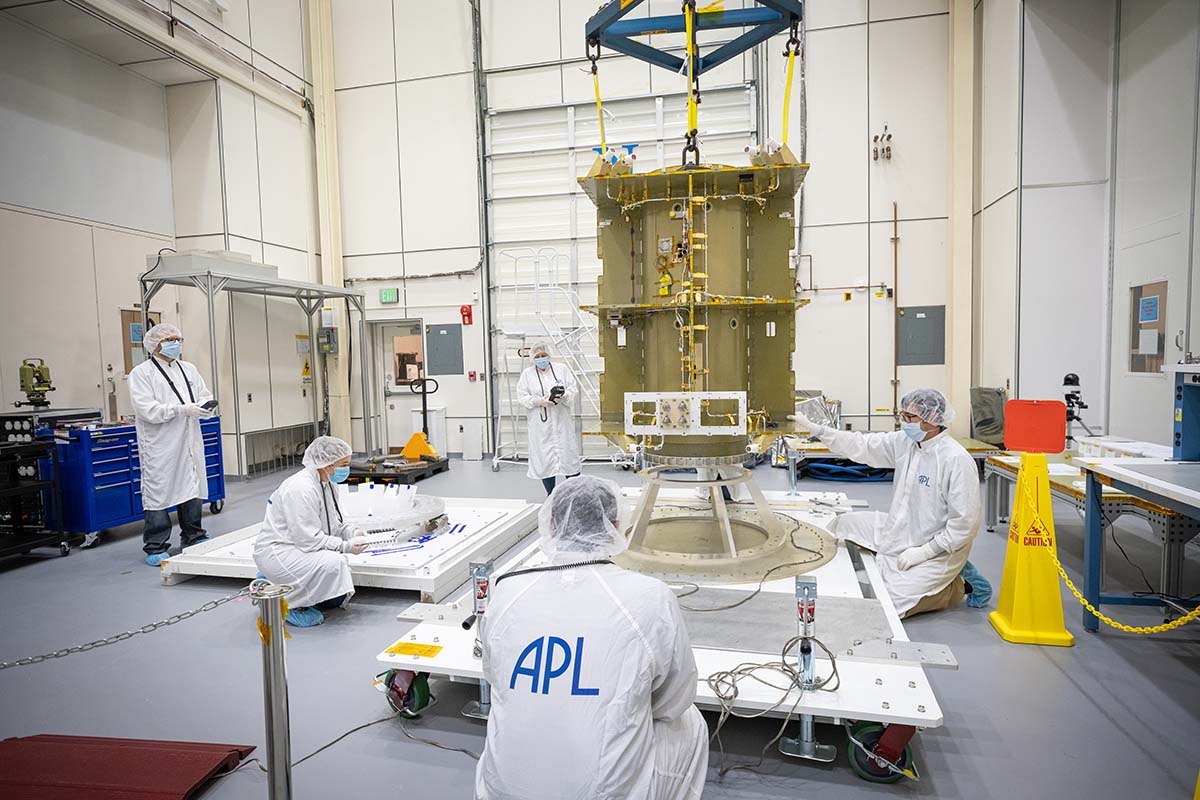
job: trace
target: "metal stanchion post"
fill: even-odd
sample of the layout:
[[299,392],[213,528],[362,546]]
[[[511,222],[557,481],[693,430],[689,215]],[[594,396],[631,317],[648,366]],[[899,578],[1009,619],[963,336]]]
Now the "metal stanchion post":
[[285,585],[277,585],[261,579],[251,583],[251,595],[259,610],[259,631],[262,642],[263,690],[267,747],[268,791],[269,800],[292,800],[291,783],[290,733],[286,665],[284,615],[281,603],[292,587]]
[[[478,633],[474,653],[475,658],[482,658],[482,643],[484,635],[485,614],[490,592],[490,586],[493,569],[493,562],[470,562],[469,569],[472,580],[475,616]],[[462,710],[462,715],[470,718],[487,720],[490,713],[490,686],[485,679],[480,679],[480,700],[470,701]]]
[[798,455],[797,451],[785,443],[789,486],[788,494],[793,496],[798,494]]

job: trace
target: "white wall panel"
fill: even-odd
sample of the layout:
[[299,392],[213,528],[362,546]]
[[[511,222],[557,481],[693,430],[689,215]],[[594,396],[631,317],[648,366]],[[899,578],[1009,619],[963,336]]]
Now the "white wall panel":
[[[859,292],[848,302],[844,301],[841,290],[802,293],[813,302],[797,311],[796,371],[798,388],[823,390],[829,398],[843,402],[843,414],[866,415],[868,408],[868,309],[866,298]],[[865,282],[868,274],[868,232],[865,223],[812,229],[805,231],[804,253],[812,256],[812,281],[818,286],[839,286]],[[801,282],[808,287],[808,258],[800,264]]]
[[263,240],[307,251],[309,234],[307,228],[309,205],[308,192],[312,190],[308,180],[305,138],[309,135],[305,126],[293,116],[271,103],[256,103],[262,210]]
[[806,26],[809,33],[822,28],[851,25],[866,22],[867,0],[810,0],[804,3],[804,9]]
[[0,184],[0,201],[162,234],[173,234],[168,129],[163,88],[9,19],[0,19]]
[[276,246],[269,243],[263,243],[263,263],[278,267],[280,279],[299,281],[306,281],[310,280],[309,269],[309,258],[307,253],[289,248]]
[[305,77],[300,0],[253,0],[249,3],[251,43],[254,50],[264,55],[280,66],[297,76]]
[[[805,223],[814,225],[865,220],[867,212],[867,192],[870,158],[867,113],[867,31],[865,25],[809,32],[807,39],[808,60],[807,73],[809,139],[807,157],[812,166],[804,184],[805,200]],[[782,138],[783,92],[786,78],[780,58],[773,58],[769,73],[770,113],[768,120],[770,135],[778,140]],[[802,136],[799,81],[794,79],[790,106],[789,139],[794,152],[799,153]],[[770,51],[775,56],[781,45]]]
[[[651,92],[651,66],[645,63],[631,58],[605,58],[599,64],[599,70],[602,98],[606,101],[612,98],[633,97],[641,98]],[[562,67],[563,103],[592,102],[594,111],[594,86],[589,65],[585,63],[566,63]]]
[[[333,4],[333,31],[335,87],[339,89],[395,81],[397,63],[392,22],[393,14],[393,0],[340,0]],[[466,4],[427,4],[426,9],[433,10],[445,5],[461,6]],[[417,28],[409,20],[406,30]],[[404,58],[405,63],[409,61],[407,53]],[[426,39],[437,39],[426,34]]]
[[1025,4],[1022,176],[1024,185],[1104,180],[1109,168],[1109,98],[1111,79],[1113,0],[1027,0]]
[[[18,368],[25,357],[41,357],[51,366],[56,392],[51,396],[55,406],[101,406],[101,353],[95,292],[95,276],[90,267],[93,262],[92,229],[83,225],[0,209],[0,239],[4,244],[4,260],[7,269],[19,270],[23,277],[18,291],[6,277],[5,290],[0,292],[0,316],[9,335],[0,337],[0,385],[4,389],[3,407],[10,410],[13,402],[27,399],[19,390]],[[73,326],[73,335],[39,336],[35,344],[29,334],[47,329],[47,309],[39,299],[53,297],[55,306]]]
[[476,151],[475,105],[472,75],[465,74],[396,84],[396,96],[400,112],[399,127],[402,204],[406,249],[413,250],[479,245],[478,211],[479,203],[476,159],[471,157]]
[[559,11],[559,0],[524,0],[519,10],[505,3],[483,3],[481,16],[484,68],[489,70],[520,65],[553,61],[561,58]]
[[266,298],[266,317],[267,339],[272,389],[271,402],[273,426],[280,427],[303,424],[312,421],[312,386],[306,383],[302,375],[304,363],[309,356],[297,354],[296,336],[308,336],[307,316],[295,301],[277,298]]
[[230,296],[234,308],[232,333],[237,349],[237,401],[242,433],[268,429],[272,427],[271,375],[268,369],[268,337],[265,308],[265,297],[235,294]]
[[1107,267],[1108,254],[1105,238],[1108,188],[1104,184],[1025,190],[1022,196],[1019,379],[1020,397],[1030,399],[1060,398],[1063,375],[1073,372],[1079,375],[1085,396],[1093,399],[1092,408],[1083,413],[1086,422],[1099,424],[1103,419],[1103,403],[1097,400],[1103,393]]
[[[741,85],[745,83],[752,74],[748,56],[738,56],[701,75],[701,84],[702,102],[704,90]],[[655,66],[651,71],[651,91],[656,94],[665,93],[687,93],[687,77]],[[703,132],[704,117],[701,113],[700,121]],[[702,53],[709,49],[701,45]],[[603,83],[601,91],[607,91]]]
[[1110,428],[1115,434],[1165,443],[1169,441],[1171,397],[1165,376],[1129,373],[1129,287],[1155,280],[1167,280],[1165,361],[1177,361],[1184,350],[1175,346],[1175,331],[1186,329],[1189,238],[1191,227],[1192,176],[1181,165],[1190,164],[1196,145],[1193,136],[1197,97],[1196,77],[1197,33],[1200,29],[1200,5],[1186,0],[1158,0],[1122,5],[1117,141],[1117,175],[1112,344]]
[[404,242],[400,216],[399,160],[396,109],[396,94],[392,85],[344,90],[337,93],[339,166],[343,225],[343,250],[346,255],[402,251]]
[[562,102],[562,75],[560,66],[547,66],[492,74],[487,76],[489,111],[498,111],[557,104]]
[[173,10],[178,16],[191,24],[204,34],[232,52],[244,53],[244,57],[249,58],[250,28],[250,0],[222,0],[222,4],[230,9],[220,14],[215,13],[210,5],[194,0],[174,0],[172,4],[165,0],[159,0],[158,5],[162,10]]
[[231,252],[244,254],[250,256],[255,262],[264,263],[263,254],[263,245],[261,241],[254,239],[247,239],[242,237],[230,236],[227,249]]
[[230,233],[254,239],[261,239],[262,233],[260,206],[258,153],[256,143],[255,98],[247,91],[228,83],[222,83],[220,89],[220,111],[222,130],[221,146],[223,155],[228,229]]
[[223,202],[220,169],[220,157],[215,83],[197,83],[167,87],[166,92],[170,134],[175,226],[176,236],[213,234],[224,230]]
[[1017,259],[1017,192],[1004,197],[981,212],[978,236],[980,244],[979,284],[978,289],[981,301],[978,311],[980,318],[979,326],[980,346],[979,383],[984,386],[1008,388],[1012,393],[1015,370]]
[[[444,2],[430,3],[423,0],[395,0],[394,6],[397,79],[404,80],[472,71],[472,28],[470,8],[468,2]],[[523,17],[523,12],[512,16]]]
[[873,3],[868,2],[871,22],[925,15],[946,13],[950,10],[947,0],[885,0],[881,3],[877,0]]
[[982,96],[979,121],[980,173],[980,205],[986,206],[1018,184],[1018,134],[1020,79],[1020,36],[1021,0],[983,0],[976,13],[982,16],[982,52],[979,57]]
[[871,26],[870,36],[869,93],[871,134],[879,133],[886,122],[893,137],[893,159],[871,162],[871,219],[891,219],[891,201],[898,201],[903,218],[935,217],[947,215],[948,134],[948,15],[902,20]]

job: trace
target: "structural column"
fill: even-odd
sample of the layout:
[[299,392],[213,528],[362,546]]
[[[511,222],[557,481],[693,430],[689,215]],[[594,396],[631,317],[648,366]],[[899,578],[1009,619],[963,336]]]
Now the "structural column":
[[972,215],[974,168],[974,102],[973,95],[975,60],[974,43],[974,0],[950,0],[949,147],[948,193],[949,205],[949,239],[947,273],[946,360],[948,399],[958,413],[950,428],[956,435],[968,435],[970,430],[970,394],[972,367],[973,305],[973,222]]
[[[332,20],[332,0],[308,0],[309,48],[313,82],[313,116],[316,170],[317,208],[320,242],[320,282],[328,286],[344,287],[340,191],[338,167]],[[346,354],[346,336],[354,335],[356,348],[366,348],[369,344],[358,340],[359,328],[351,329],[346,303],[339,300],[328,303],[338,309],[341,354],[328,358],[328,382],[330,434],[351,442],[351,413],[349,383],[350,361]],[[368,410],[364,409],[364,435]]]

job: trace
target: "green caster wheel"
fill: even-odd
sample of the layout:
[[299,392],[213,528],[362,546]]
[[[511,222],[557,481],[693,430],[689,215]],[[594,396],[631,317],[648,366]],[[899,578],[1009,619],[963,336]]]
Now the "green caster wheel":
[[[858,777],[869,782],[887,784],[896,783],[906,776],[894,771],[888,765],[878,762],[869,752],[864,752],[863,748],[873,753],[884,731],[884,726],[877,723],[859,723],[850,729],[850,735],[860,743],[861,747],[853,741],[848,741],[847,752],[851,767]],[[913,770],[913,759],[910,745],[906,745],[896,766],[908,770]]]

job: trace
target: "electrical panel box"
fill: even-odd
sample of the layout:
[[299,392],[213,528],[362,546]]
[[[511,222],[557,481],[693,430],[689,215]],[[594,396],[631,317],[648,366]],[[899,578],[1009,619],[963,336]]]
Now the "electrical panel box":
[[434,324],[426,325],[426,374],[431,376],[444,375],[462,375],[464,371],[462,324]]
[[323,327],[318,329],[317,338],[317,348],[319,352],[326,354],[338,354],[338,339],[336,327]]
[[896,356],[898,365],[903,366],[926,365],[939,365],[945,363],[945,305],[939,306],[913,306],[901,308],[898,324]]

